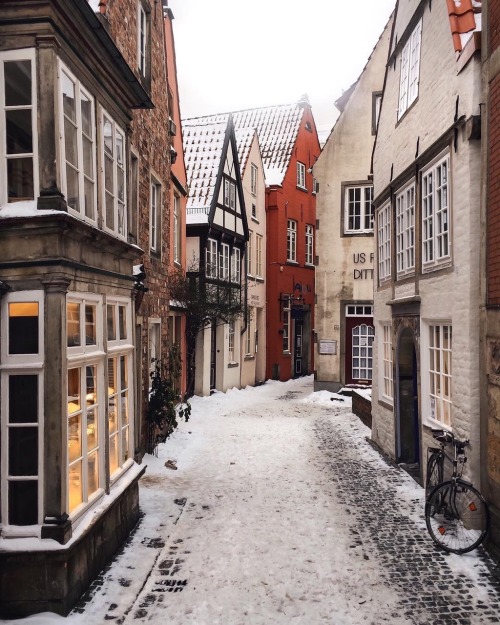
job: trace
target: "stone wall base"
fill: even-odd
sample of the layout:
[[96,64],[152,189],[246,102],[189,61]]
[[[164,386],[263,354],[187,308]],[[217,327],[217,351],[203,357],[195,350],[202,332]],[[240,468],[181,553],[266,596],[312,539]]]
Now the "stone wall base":
[[48,611],[67,616],[70,611],[95,578],[121,546],[137,523],[140,515],[138,481],[144,472],[145,468],[111,506],[68,548],[54,551],[10,552],[0,552],[0,618],[17,618]]
[[357,393],[354,389],[352,392],[352,412],[359,417],[364,424],[371,429],[372,427],[372,408],[371,401],[365,397]]

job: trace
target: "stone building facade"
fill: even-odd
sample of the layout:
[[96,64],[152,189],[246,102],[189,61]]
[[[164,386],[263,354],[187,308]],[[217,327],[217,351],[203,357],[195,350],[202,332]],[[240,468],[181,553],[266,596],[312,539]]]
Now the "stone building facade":
[[[374,345],[373,418],[372,438],[396,461],[411,466],[414,472],[424,478],[426,454],[433,428],[451,429],[459,437],[471,440],[467,473],[479,485],[481,449],[479,374],[479,305],[481,154],[479,123],[481,96],[481,71],[475,29],[480,25],[480,7],[463,0],[459,15],[455,15],[456,3],[430,3],[414,1],[397,3],[373,161],[376,245],[374,308],[376,337]],[[457,34],[456,23],[463,24],[463,13],[469,24]]]
[[313,173],[318,183],[317,208],[316,324],[315,389],[337,391],[345,384],[358,384],[371,385],[373,368],[372,345],[374,339],[373,308],[374,241],[373,234],[373,181],[371,173],[371,161],[382,92],[392,20],[376,45],[361,75],[336,103],[341,113],[313,169]]

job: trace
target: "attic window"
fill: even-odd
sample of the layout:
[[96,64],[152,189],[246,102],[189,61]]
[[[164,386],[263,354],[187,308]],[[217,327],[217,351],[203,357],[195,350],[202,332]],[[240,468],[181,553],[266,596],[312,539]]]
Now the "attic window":
[[306,121],[305,125],[305,129],[310,132],[312,132],[312,127],[310,122],[308,121]]

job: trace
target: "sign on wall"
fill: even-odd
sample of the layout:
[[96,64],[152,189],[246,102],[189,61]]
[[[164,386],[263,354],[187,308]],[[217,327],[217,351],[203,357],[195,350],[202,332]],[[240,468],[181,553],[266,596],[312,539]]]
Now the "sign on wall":
[[319,354],[332,355],[337,355],[337,341],[328,339],[321,339],[319,342]]

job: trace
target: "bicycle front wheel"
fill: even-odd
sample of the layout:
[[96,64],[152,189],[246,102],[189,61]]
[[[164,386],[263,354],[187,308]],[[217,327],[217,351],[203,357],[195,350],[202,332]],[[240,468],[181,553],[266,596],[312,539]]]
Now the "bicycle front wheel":
[[475,549],[483,542],[488,533],[490,525],[490,515],[488,507],[483,497],[473,486],[461,481],[447,481],[434,489],[426,503],[425,510],[425,516],[427,528],[433,540],[438,546],[446,551],[459,554],[466,553]]
[[437,453],[432,453],[428,460],[427,467],[425,487],[425,498],[428,499],[435,487],[443,482],[443,458]]

